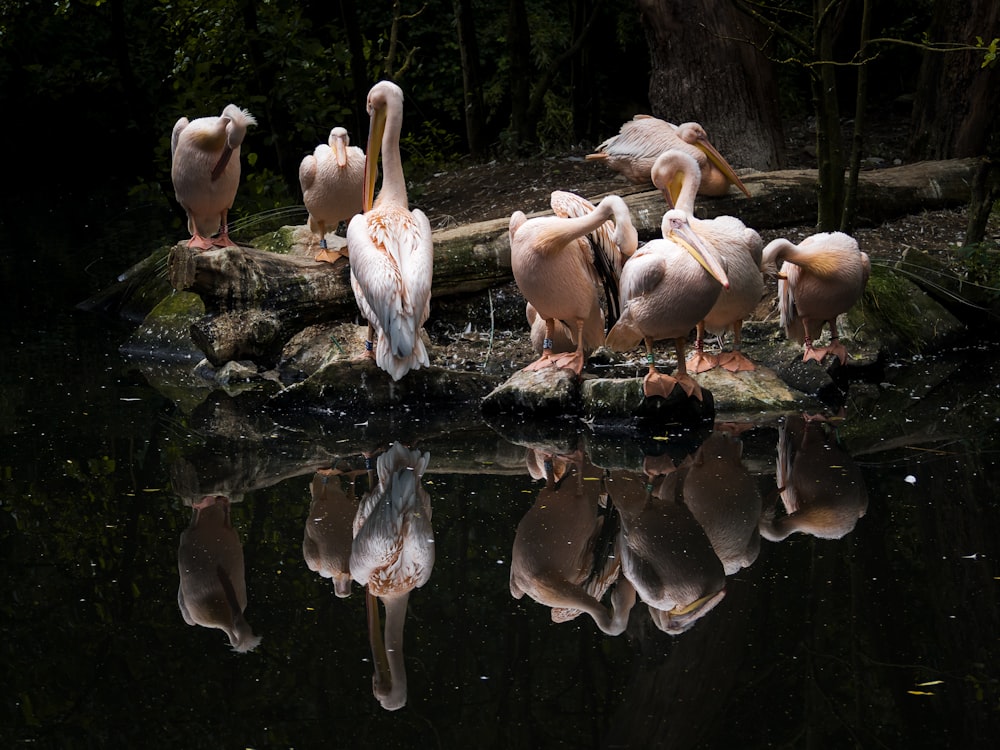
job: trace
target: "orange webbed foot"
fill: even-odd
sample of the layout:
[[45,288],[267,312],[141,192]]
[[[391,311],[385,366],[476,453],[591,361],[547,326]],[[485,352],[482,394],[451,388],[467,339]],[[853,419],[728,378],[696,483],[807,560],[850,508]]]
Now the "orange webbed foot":
[[813,359],[821,364],[827,353],[827,348],[820,348],[806,345],[802,360],[803,362],[807,362]]
[[719,356],[719,362],[720,366],[730,372],[751,371],[757,370],[755,364],[748,358],[740,352],[733,351],[724,353]]
[[668,375],[656,372],[650,372],[643,378],[643,389],[644,395],[648,398],[654,396],[660,396],[664,398],[668,398],[678,383],[676,379]]
[[346,258],[348,257],[346,253],[338,250],[331,250],[327,248],[320,248],[318,252],[314,255],[314,260],[318,262],[323,262],[334,263],[342,258]]
[[721,358],[714,355],[704,353],[703,351],[695,350],[687,360],[686,367],[690,372],[699,373],[709,371],[719,366],[721,362]]

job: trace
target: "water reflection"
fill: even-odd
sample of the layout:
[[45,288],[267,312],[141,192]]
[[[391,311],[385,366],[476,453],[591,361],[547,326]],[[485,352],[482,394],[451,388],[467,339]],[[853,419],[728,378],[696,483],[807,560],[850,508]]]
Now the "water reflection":
[[332,581],[336,596],[343,598],[350,596],[352,580],[350,566],[355,516],[358,510],[355,481],[358,473],[334,468],[316,471],[310,486],[311,501],[303,539],[303,557],[309,569]]
[[[377,460],[377,479],[371,476],[372,488],[363,498],[354,521],[354,536],[350,558],[350,572],[354,580],[365,587],[369,635],[374,663],[373,692],[385,710],[398,710],[407,702],[407,679],[403,653],[403,634],[408,600],[411,591],[422,586],[429,579],[435,558],[430,496],[420,484],[430,459],[430,454],[410,449],[395,441]],[[379,601],[384,605],[386,613],[384,635],[380,624]]]
[[835,429],[829,421],[794,415],[786,418],[779,428],[776,482],[785,514],[779,516],[777,507],[768,508],[760,527],[762,534],[770,541],[782,541],[796,531],[827,539],[839,539],[854,529],[858,520],[865,515],[868,505],[867,491],[858,465],[838,443]]
[[[620,580],[618,517],[602,484],[603,474],[589,463],[579,451],[571,455],[557,455],[529,448],[526,457],[529,474],[545,482],[532,506],[518,524],[512,549],[510,591],[516,600],[527,594],[535,601],[552,608],[552,622],[568,622],[586,611],[603,632],[616,636],[624,631],[636,594],[629,581]],[[610,612],[600,601],[616,581]]]
[[186,624],[220,629],[226,632],[233,650],[243,653],[253,650],[261,641],[261,637],[255,635],[244,616],[247,602],[243,549],[238,533],[232,524],[230,513],[231,498],[221,495],[213,495],[186,502],[192,509],[191,523],[182,533],[177,555],[179,576],[178,605]]

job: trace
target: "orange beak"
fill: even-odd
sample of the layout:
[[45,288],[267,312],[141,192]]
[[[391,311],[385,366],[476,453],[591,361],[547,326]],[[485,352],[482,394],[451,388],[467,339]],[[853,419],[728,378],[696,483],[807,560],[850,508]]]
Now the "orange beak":
[[745,194],[748,198],[752,197],[749,191],[736,174],[728,163],[724,158],[707,139],[701,138],[694,145],[704,152],[709,160],[725,175],[728,180]]
[[374,110],[369,104],[370,118],[370,127],[366,153],[363,205],[362,211],[367,212],[371,210],[374,199],[375,187],[378,177],[378,165],[383,135],[386,123],[386,112],[384,108]]

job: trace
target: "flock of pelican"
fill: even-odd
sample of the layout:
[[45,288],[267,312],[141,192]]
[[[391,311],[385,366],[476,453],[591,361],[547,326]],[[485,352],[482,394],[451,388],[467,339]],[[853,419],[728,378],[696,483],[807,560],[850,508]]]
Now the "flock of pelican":
[[[847,359],[835,320],[859,300],[870,274],[870,261],[851,236],[838,232],[815,234],[796,245],[783,238],[764,246],[758,233],[730,215],[702,221],[694,216],[697,195],[724,195],[732,186],[751,194],[697,122],[678,125],[640,114],[586,158],[602,161],[635,183],[650,184],[662,192],[668,209],[662,219],[662,236],[640,246],[626,202],[612,194],[596,205],[569,191],[555,191],[551,198],[552,215],[529,218],[520,210],[512,214],[509,224],[512,274],[526,302],[526,313],[538,359],[524,369],[566,368],[579,375],[589,354],[601,345],[623,352],[644,345],[648,370],[642,382],[645,395],[669,396],[677,385],[689,396],[701,399],[701,389],[691,375],[719,367],[736,372],[756,369],[741,351],[742,325],[764,294],[764,269],[775,267],[781,320],[789,337],[804,344],[803,360]],[[318,239],[317,261],[349,260],[351,284],[359,310],[369,324],[365,353],[395,380],[430,363],[421,330],[430,313],[433,252],[430,222],[422,211],[409,208],[399,144],[403,113],[403,91],[393,82],[381,81],[370,90],[366,104],[370,119],[367,150],[350,146],[346,129],[333,127],[327,140],[301,161],[299,176],[310,229]],[[240,175],[240,147],[254,116],[230,103],[219,117],[179,118],[172,133],[172,176],[177,200],[187,213],[191,247],[203,250],[234,245],[227,231],[227,214],[234,201]],[[655,366],[654,341],[671,340],[678,362],[673,376],[660,373]],[[732,331],[732,349],[713,356],[704,350],[705,331],[723,336]],[[347,221],[346,247],[330,249],[326,235]],[[831,327],[828,347],[814,345],[826,324]],[[685,354],[691,331],[696,333],[690,358]],[[381,154],[382,188],[375,196]]]

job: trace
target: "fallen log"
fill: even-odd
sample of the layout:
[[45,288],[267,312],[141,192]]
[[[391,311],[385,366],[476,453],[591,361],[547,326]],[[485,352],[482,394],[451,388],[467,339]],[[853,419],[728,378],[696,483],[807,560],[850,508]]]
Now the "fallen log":
[[[173,289],[199,294],[207,314],[191,326],[192,339],[215,367],[233,360],[248,359],[266,367],[274,367],[287,340],[309,325],[353,318],[357,313],[346,260],[333,265],[314,261],[308,246],[310,236],[305,227],[286,227],[277,243],[274,236],[253,244],[274,247],[277,251],[235,246],[201,253],[179,243],[169,253],[168,274]],[[860,215],[865,223],[880,223],[903,215],[967,204],[977,158],[934,162],[923,162],[860,174]],[[512,280],[507,218],[434,231],[435,264],[432,297],[438,299],[454,295],[476,293]],[[703,219],[725,214],[740,217],[747,225],[763,230],[811,223],[815,221],[817,176],[816,170],[789,170],[744,176],[752,198],[737,194],[700,200],[696,213]],[[623,195],[630,208],[641,239],[647,240],[659,235],[665,204],[661,194],[654,190]]]

